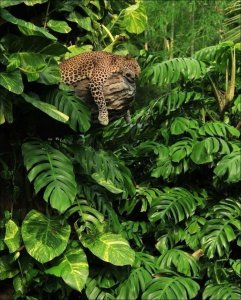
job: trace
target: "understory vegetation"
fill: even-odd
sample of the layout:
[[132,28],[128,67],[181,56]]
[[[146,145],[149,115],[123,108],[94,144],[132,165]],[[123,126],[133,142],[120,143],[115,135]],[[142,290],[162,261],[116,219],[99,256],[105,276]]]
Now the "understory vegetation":
[[[240,1],[212,0],[173,1],[155,0],[126,1],[84,0],[0,0],[0,254],[0,299],[5,296],[11,299],[107,299],[179,300],[186,299],[241,299],[241,199],[240,192],[241,170],[241,88]],[[72,89],[60,83],[59,61],[90,50],[103,50],[123,55],[130,54],[138,60],[142,69],[141,77],[137,83],[137,93],[130,124],[119,118],[105,127],[91,124],[91,114],[85,103],[75,95]]]

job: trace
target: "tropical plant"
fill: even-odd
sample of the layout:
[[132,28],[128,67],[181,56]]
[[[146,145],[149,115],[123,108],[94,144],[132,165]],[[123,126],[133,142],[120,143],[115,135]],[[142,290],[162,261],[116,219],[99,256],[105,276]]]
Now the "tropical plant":
[[[0,30],[2,37],[0,41],[0,266],[0,297],[10,293],[13,299],[116,299],[215,299],[240,299],[241,262],[239,255],[241,244],[241,201],[239,187],[241,179],[240,142],[241,115],[240,98],[240,44],[229,41],[201,49],[189,57],[178,57],[160,61],[160,55],[142,49],[142,43],[149,33],[145,32],[148,12],[145,1],[90,1],[2,0],[0,4],[1,11]],[[127,124],[121,118],[104,127],[91,125],[89,107],[69,88],[60,83],[59,60],[92,49],[103,49],[123,54],[129,51],[137,55],[143,69],[141,83],[150,96],[155,88],[156,97],[137,101],[131,122]],[[198,14],[192,0],[192,17]],[[164,8],[178,9],[164,1]],[[137,100],[143,96],[137,93]]]

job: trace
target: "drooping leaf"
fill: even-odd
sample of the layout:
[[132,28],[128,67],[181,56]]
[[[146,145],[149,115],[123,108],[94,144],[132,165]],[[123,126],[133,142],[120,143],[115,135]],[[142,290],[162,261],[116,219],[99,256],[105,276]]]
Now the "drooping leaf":
[[57,41],[57,38],[51,34],[45,29],[37,26],[30,22],[25,21],[17,18],[15,17],[5,9],[2,9],[0,14],[3,19],[13,24],[17,25],[21,32],[26,35],[32,35],[43,36],[51,40]]
[[61,33],[69,33],[71,31],[71,27],[69,27],[68,23],[65,21],[63,21],[55,20],[52,19],[47,22],[47,26],[54,31]]
[[62,213],[72,205],[75,199],[77,192],[77,186],[74,175],[72,163],[68,157],[58,150],[39,140],[27,142],[22,145],[22,151],[24,159],[24,163],[28,172],[29,181],[34,183],[35,192],[37,193],[44,188],[43,198],[47,202],[49,201],[51,206]]
[[55,106],[48,103],[44,102],[39,99],[38,95],[34,94],[30,95],[23,93],[22,95],[25,101],[32,104],[32,105],[50,116],[56,120],[64,123],[68,122],[69,118],[68,115],[65,114],[57,109]]
[[20,248],[20,230],[16,223],[12,220],[9,220],[5,225],[6,230],[5,235],[4,241],[8,248],[10,253],[12,253],[16,251],[16,250]]
[[22,235],[25,247],[28,253],[34,258],[41,263],[45,263],[62,254],[65,249],[67,245],[71,230],[69,225],[64,222],[61,218],[55,218],[51,219],[42,214],[35,210],[31,210],[26,216],[23,222],[22,227]]
[[86,283],[88,276],[89,272],[89,268],[86,256],[84,252],[81,248],[73,248],[67,250],[63,255],[58,264],[50,268],[45,271],[46,274],[50,274],[62,278],[66,284],[77,291],[81,292]]
[[95,255],[101,259],[112,264],[117,266],[132,265],[134,261],[135,257],[135,252],[131,248],[128,243],[121,235],[110,233],[104,233],[94,238],[85,238],[81,239],[81,241],[85,247],[86,247]]
[[21,74],[19,70],[13,70],[15,71],[7,72],[0,72],[0,85],[2,86],[11,92],[15,93],[16,94],[21,94],[23,91],[24,86],[23,85]]
[[13,120],[12,103],[11,98],[9,94],[6,90],[1,90],[0,93],[0,125],[6,123],[4,122],[11,123],[13,122]]

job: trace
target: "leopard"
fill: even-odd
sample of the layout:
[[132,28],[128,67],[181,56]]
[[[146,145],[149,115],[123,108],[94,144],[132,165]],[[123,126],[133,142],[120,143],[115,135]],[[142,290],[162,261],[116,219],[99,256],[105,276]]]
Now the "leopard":
[[[118,73],[132,77],[134,80],[140,76],[141,69],[137,61],[129,55],[124,56],[103,51],[91,51],[79,54],[61,62],[60,66],[61,74],[61,81],[68,85],[73,85],[83,79],[87,78],[89,81],[89,89],[91,93],[92,97],[98,108],[98,120],[100,124],[105,126],[109,124],[108,110],[107,107],[103,91],[104,84],[109,77],[114,73]],[[128,119],[130,115],[128,110],[127,115]]]

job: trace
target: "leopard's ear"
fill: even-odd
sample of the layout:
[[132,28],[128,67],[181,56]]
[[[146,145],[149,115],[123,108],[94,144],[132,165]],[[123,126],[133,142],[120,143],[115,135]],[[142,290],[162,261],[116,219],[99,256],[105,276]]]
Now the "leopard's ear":
[[128,53],[125,57],[127,58],[125,59],[132,59],[132,56],[129,54]]

